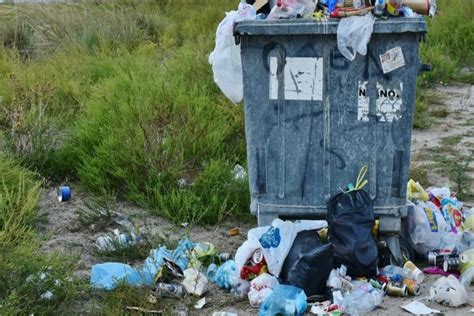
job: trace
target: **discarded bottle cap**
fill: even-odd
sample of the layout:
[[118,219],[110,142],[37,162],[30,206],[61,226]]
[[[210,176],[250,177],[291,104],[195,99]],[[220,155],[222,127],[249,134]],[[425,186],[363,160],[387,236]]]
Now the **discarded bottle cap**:
[[231,230],[230,228],[228,232],[230,236],[235,236],[240,234],[240,232],[239,228],[232,228]]
[[404,264],[403,268],[412,271],[412,272],[417,284],[419,284],[423,282],[424,278],[424,274],[412,261],[408,261]]
[[58,188],[57,195],[58,201],[62,202],[67,201],[70,199],[71,195],[71,191],[69,186],[61,186]]

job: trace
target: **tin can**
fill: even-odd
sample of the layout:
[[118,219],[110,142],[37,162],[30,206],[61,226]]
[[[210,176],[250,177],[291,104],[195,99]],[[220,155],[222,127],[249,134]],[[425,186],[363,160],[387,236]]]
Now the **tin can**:
[[220,261],[223,262],[227,261],[232,258],[230,253],[222,252],[224,253],[219,253],[218,256]]
[[57,197],[58,201],[63,202],[67,201],[70,199],[71,195],[71,191],[69,186],[60,186],[58,189],[57,193]]
[[252,255],[252,262],[254,265],[258,265],[258,264],[262,263],[263,259],[264,259],[263,252],[259,249],[256,249]]
[[416,296],[420,294],[421,292],[421,290],[419,284],[414,280],[408,279],[410,278],[405,278],[403,281],[403,286],[404,284],[407,288],[408,294]]
[[433,251],[428,253],[428,261],[430,265],[436,266],[439,268],[443,268],[444,261],[449,258],[454,258],[459,257],[459,254],[458,254],[452,250],[448,249],[441,249],[443,250],[439,250]]
[[385,292],[386,292],[387,288],[387,283],[386,283],[372,279],[370,279],[370,282],[373,287],[381,290]]
[[180,298],[183,296],[183,288],[181,285],[173,284],[162,283],[158,283],[156,287],[156,290],[157,296],[161,297]]
[[407,296],[408,292],[407,286],[406,285],[402,285],[399,287],[392,284],[388,284],[387,287],[387,294],[391,296],[403,297]]
[[455,258],[447,258],[443,263],[443,270],[446,272],[459,272],[460,269],[459,264],[460,266],[460,261],[459,257]]

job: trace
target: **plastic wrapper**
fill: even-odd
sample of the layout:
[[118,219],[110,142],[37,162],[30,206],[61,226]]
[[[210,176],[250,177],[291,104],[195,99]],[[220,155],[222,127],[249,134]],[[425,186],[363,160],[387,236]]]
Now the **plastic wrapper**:
[[250,282],[250,286],[248,294],[248,298],[251,306],[254,307],[259,307],[268,296],[273,292],[273,288],[279,284],[278,280],[274,276],[264,273],[256,278]]
[[430,297],[440,304],[452,307],[458,307],[467,303],[468,298],[468,294],[465,287],[460,282],[456,277],[451,275],[447,277],[441,277],[431,286],[430,291]]
[[373,31],[373,27],[375,20],[374,16],[370,13],[363,16],[353,16],[341,19],[337,29],[337,45],[339,50],[343,56],[352,61],[356,58],[356,54],[358,53],[364,56],[367,54],[367,46]]
[[361,315],[365,315],[369,312],[373,310],[380,305],[383,299],[384,292],[380,290],[373,287],[370,283],[366,282],[361,282],[357,281],[353,284],[354,288],[348,295],[344,296],[341,306],[345,314],[346,313],[354,316]]
[[306,310],[307,306],[307,297],[302,289],[292,286],[279,284],[275,286],[273,291],[265,300],[262,304],[259,311],[259,316],[279,315],[295,315],[299,316],[304,314]]
[[446,231],[447,227],[447,223],[438,208],[431,202],[425,202],[419,201],[408,211],[407,222],[406,220],[408,232],[415,250],[420,254],[425,255],[430,251],[438,249],[450,248],[454,248],[457,242],[457,238],[454,234],[450,234]]
[[268,19],[278,19],[282,18],[285,19],[304,18],[308,18],[312,15],[316,8],[318,1],[316,0],[278,0],[276,4],[272,9],[269,14]]
[[218,268],[215,274],[214,279],[215,282],[219,287],[230,290],[238,279],[237,270],[236,265],[234,260],[228,260]]

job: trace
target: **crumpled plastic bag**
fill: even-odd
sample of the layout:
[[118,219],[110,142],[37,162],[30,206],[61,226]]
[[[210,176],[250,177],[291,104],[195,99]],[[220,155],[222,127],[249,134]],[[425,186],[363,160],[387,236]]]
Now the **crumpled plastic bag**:
[[303,18],[307,18],[311,17],[317,6],[318,0],[278,0],[276,4],[272,9],[268,17],[270,19],[292,19],[301,17]]
[[450,275],[447,277],[441,277],[431,286],[430,291],[430,297],[440,304],[452,307],[458,307],[467,303],[469,297],[467,292],[465,288],[455,276]]
[[198,270],[193,268],[190,268],[183,271],[185,279],[181,282],[186,291],[190,294],[200,297],[207,291],[208,285],[208,280],[206,276]]
[[242,65],[240,50],[240,45],[236,45],[234,40],[233,31],[235,24],[240,21],[248,19],[255,19],[256,15],[256,11],[253,6],[245,3],[240,3],[238,7],[238,11],[233,11],[226,13],[226,16],[219,25],[216,32],[216,45],[208,60],[211,65],[213,70],[214,80],[225,95],[229,99],[234,103],[238,103],[242,101],[243,97],[243,88]]
[[364,282],[356,281],[353,285],[354,287],[352,291],[344,297],[341,306],[345,314],[346,313],[355,316],[360,315],[364,315],[373,310],[380,305],[383,299],[384,294],[381,290],[374,288],[369,282]]
[[431,202],[427,202],[417,201],[409,210],[406,221],[407,225],[407,229],[412,242],[417,253],[425,255],[430,251],[438,249],[453,248],[456,244],[456,236],[447,232],[448,226],[439,209]]
[[278,280],[274,276],[264,273],[259,276],[251,281],[249,290],[248,295],[249,302],[252,307],[259,307],[268,296],[272,293],[275,286],[279,284]]
[[267,297],[260,307],[259,316],[282,315],[295,315],[299,316],[304,314],[307,308],[307,297],[302,289],[294,286],[289,285],[277,284],[274,288],[272,293]]
[[367,46],[370,40],[371,35],[373,31],[373,27],[375,20],[374,16],[370,13],[363,16],[353,16],[341,19],[337,29],[337,42],[338,48],[342,55],[351,61],[353,61],[358,53],[364,56],[367,54]]
[[127,264],[112,262],[92,265],[91,276],[91,285],[96,288],[100,288],[108,290],[112,290],[116,287],[118,282],[124,282],[132,286],[153,285],[154,278],[160,268],[163,266],[165,259],[171,261],[179,266],[181,270],[185,270],[188,264],[188,252],[195,246],[188,238],[181,240],[176,249],[172,251],[163,246],[152,250],[149,257],[145,261],[142,268],[134,268]]
[[323,220],[302,220],[293,222],[289,221],[284,221],[278,218],[273,221],[271,226],[265,226],[259,227],[249,230],[248,235],[248,240],[243,243],[238,249],[235,256],[235,260],[237,267],[237,271],[240,272],[247,261],[257,249],[261,249],[268,267],[269,273],[276,276],[280,275],[281,269],[285,259],[290,250],[297,233],[304,230],[318,230],[327,226],[327,221]]
[[91,275],[91,283],[93,287],[107,290],[111,290],[115,288],[119,282],[124,282],[127,284],[135,286],[151,285],[153,281],[153,276],[149,274],[144,274],[139,270],[132,267],[126,264],[114,262],[107,262],[109,263],[96,264],[92,266]]
[[234,260],[228,260],[218,268],[215,274],[214,280],[216,284],[220,287],[228,290],[232,288],[238,278],[236,265]]

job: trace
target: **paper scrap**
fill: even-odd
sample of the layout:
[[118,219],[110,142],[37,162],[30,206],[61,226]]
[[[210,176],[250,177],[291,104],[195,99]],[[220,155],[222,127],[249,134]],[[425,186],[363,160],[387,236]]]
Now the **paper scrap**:
[[403,309],[413,314],[418,315],[426,315],[434,313],[440,313],[440,311],[435,309],[432,309],[428,307],[423,303],[415,300],[410,303],[406,305],[400,306]]
[[321,315],[326,315],[327,313],[321,306],[317,305],[313,305],[310,310],[310,311],[312,314]]
[[380,60],[382,68],[384,74],[388,73],[405,65],[405,62],[402,50],[400,46],[397,46],[387,51],[383,54],[379,55]]
[[196,302],[196,305],[195,303],[194,308],[198,309],[202,309],[203,307],[206,303],[206,297],[204,297],[202,298]]

